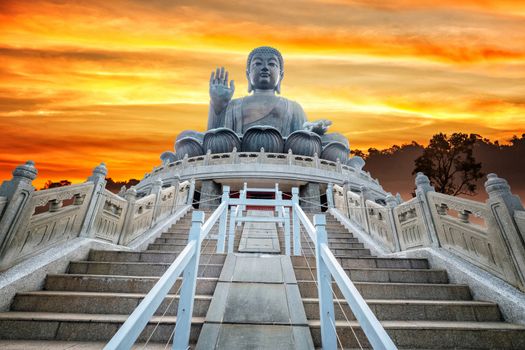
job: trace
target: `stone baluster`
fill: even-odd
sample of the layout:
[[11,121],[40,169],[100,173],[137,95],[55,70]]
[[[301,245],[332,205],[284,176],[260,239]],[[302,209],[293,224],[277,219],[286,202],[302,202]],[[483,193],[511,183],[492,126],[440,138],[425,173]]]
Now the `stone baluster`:
[[287,163],[289,166],[293,165],[293,153],[292,149],[289,149],[287,153]]
[[137,196],[137,192],[135,186],[131,186],[124,195],[124,197],[127,201],[127,207],[124,222],[121,233],[119,239],[118,244],[123,245],[128,244],[126,237],[132,234],[133,220],[135,215]]
[[172,185],[175,189],[173,204],[171,209],[170,210],[171,215],[172,213],[176,212],[177,208],[177,203],[178,201],[180,181],[180,177],[176,176],[175,180],[172,184]]
[[203,165],[205,166],[209,165],[211,157],[211,151],[212,150],[208,149],[204,157]]
[[163,181],[159,179],[156,179],[153,183],[150,193],[151,194],[155,194],[155,198],[154,203],[152,219],[149,227],[153,227],[157,222],[157,218],[159,214],[161,208],[160,206],[162,203],[161,198],[161,194],[163,183]]
[[314,165],[316,169],[319,169],[320,167],[320,161],[319,157],[317,153],[314,153]]
[[234,147],[231,153],[232,164],[237,164],[239,163],[239,159],[237,149],[238,148]]
[[26,225],[30,217],[33,213],[29,207],[29,203],[35,189],[32,185],[32,181],[36,178],[38,172],[34,165],[34,161],[27,161],[24,165],[20,165],[12,172],[13,176],[11,180],[3,182],[0,188],[0,196],[6,197],[7,203],[0,221],[0,261],[8,249],[11,238],[18,230],[21,225]]
[[344,210],[344,214],[348,217],[350,217],[348,202],[348,191],[350,190],[349,181],[347,180],[345,180],[343,184],[343,198],[344,204],[342,209]]
[[387,205],[388,211],[388,217],[387,221],[389,226],[391,227],[391,231],[393,236],[393,244],[396,252],[401,250],[399,238],[399,234],[400,230],[399,231],[396,225],[395,214],[394,210],[398,203],[397,199],[390,193],[388,193],[385,199]]
[[422,172],[417,173],[415,182],[416,184],[416,188],[415,193],[419,203],[423,217],[422,219],[424,223],[426,232],[428,233],[428,239],[431,246],[438,247],[440,246],[439,240],[437,234],[437,232],[433,218],[431,209],[427,194],[429,192],[433,192],[435,191],[433,186],[431,186],[429,178],[425,175]]
[[363,218],[365,222],[363,226],[367,233],[370,233],[370,225],[368,215],[368,210],[366,205],[366,201],[369,197],[369,191],[368,187],[364,186],[360,186],[360,205]]
[[261,147],[260,150],[260,152],[257,159],[257,163],[260,164],[264,164],[266,156],[265,155],[265,151],[264,147]]
[[519,198],[511,193],[510,187],[505,179],[500,178],[494,173],[488,175],[485,184],[486,191],[489,197],[487,203],[495,219],[495,223],[501,234],[504,244],[514,268],[514,273],[516,276],[516,280],[513,284],[518,285],[521,290],[525,290],[525,233],[520,231],[514,219],[514,211],[524,211],[523,206]]
[[94,224],[96,219],[96,215],[98,211],[100,206],[104,200],[103,192],[104,192],[106,184],[106,176],[108,171],[106,167],[105,163],[101,163],[100,165],[94,168],[92,175],[88,177],[87,181],[93,182],[94,186],[91,198],[82,227],[80,232],[80,236],[87,237],[91,237],[96,233],[91,231]]
[[342,173],[342,166],[340,158],[337,158],[336,161],[336,172]]

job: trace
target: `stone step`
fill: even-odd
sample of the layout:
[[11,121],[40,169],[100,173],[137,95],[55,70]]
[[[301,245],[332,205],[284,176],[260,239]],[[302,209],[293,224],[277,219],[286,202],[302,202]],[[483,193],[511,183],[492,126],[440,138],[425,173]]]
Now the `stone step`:
[[[170,264],[168,263],[153,263],[131,262],[107,262],[85,261],[70,262],[68,273],[73,274],[86,274],[109,275],[138,276],[160,276],[169,268]],[[224,264],[201,264],[199,267],[198,277],[218,277]]]
[[[25,312],[6,312],[0,314],[0,339],[49,340],[105,341],[109,341],[128,317],[128,315],[100,314]],[[174,329],[176,320],[176,316],[154,316],[139,337],[138,342],[145,342],[153,332],[150,341],[166,343]],[[203,324],[205,318],[193,317],[190,334],[190,343],[195,344]],[[154,327],[157,328],[153,334]]]
[[[381,323],[394,342],[399,348],[418,349],[518,349],[525,349],[525,326],[500,322],[463,322],[441,321],[382,321]],[[344,348],[371,347],[357,322],[353,321],[336,321],[336,330],[338,337]],[[314,320],[309,323],[315,347],[321,347],[320,321]],[[355,333],[361,343],[357,343]]]
[[[448,278],[446,270],[428,269],[388,269],[366,268],[345,268],[344,270],[353,282],[383,282],[406,283],[433,283],[444,284],[448,283]],[[297,267],[293,269],[298,280],[312,280],[312,277],[317,278],[317,272],[315,267]]]
[[[406,269],[429,269],[428,259],[412,258],[393,258],[371,257],[349,258],[351,257],[336,257],[338,261],[342,266],[344,268],[383,268]],[[304,266],[303,267],[309,266],[314,267],[316,264],[314,257],[296,256],[291,256],[294,267]]]
[[[159,251],[167,251],[180,253],[188,244],[173,244],[163,243],[161,244],[149,244],[147,250],[150,251],[158,250]],[[216,241],[202,241],[201,252],[204,253],[215,253],[217,249],[216,245]]]
[[[364,244],[357,241],[339,242],[337,242],[329,241],[328,244],[331,249],[352,248],[356,248],[365,249]],[[302,239],[301,244],[304,248],[312,246],[313,247],[314,246],[312,242],[303,240]],[[280,245],[284,245],[284,239],[279,239],[279,243]],[[293,244],[293,239],[292,242]]]
[[[332,253],[337,257],[367,257],[371,256],[370,250],[365,248],[331,248]],[[302,251],[305,256],[315,256],[315,249],[313,245],[302,245]]]
[[[0,349],[11,350],[102,350],[106,344],[106,342],[96,341],[98,342],[88,341],[90,342],[82,341],[47,340],[0,340]],[[147,343],[143,342],[137,342],[132,346],[131,350],[166,350],[166,344],[162,343],[155,343],[151,341]]]
[[[126,293],[118,293],[55,291],[39,291],[31,292],[17,293],[11,306],[11,311],[17,312],[41,312],[64,313],[107,314],[121,314],[130,315],[144,298],[146,294]],[[167,296],[156,311],[155,315],[165,315],[175,316],[177,312],[179,297],[172,294]],[[196,295],[195,294],[193,316],[198,317],[205,317],[209,307],[212,297],[211,295],[206,296]]]
[[[117,293],[148,293],[157,282],[160,277],[148,276],[143,276],[139,277],[133,276],[101,275],[73,274],[52,274],[47,276],[44,286],[44,290],[53,291],[73,291]],[[212,295],[217,285],[218,278],[208,277],[197,277],[196,292],[197,295]],[[176,293],[180,286],[182,278],[178,278],[176,282],[169,293]]]
[[[144,251],[140,252],[120,251],[109,251],[91,250],[88,257],[88,261],[113,262],[142,262],[165,263],[172,263],[178,255],[178,253],[162,251]],[[226,258],[226,254],[218,254],[215,253],[211,254],[201,254],[200,259],[200,263],[222,264]]]
[[[365,299],[396,299],[419,300],[473,300],[468,285],[452,284],[404,283],[359,282],[355,282],[354,285]],[[317,283],[313,281],[298,281],[300,292],[302,298],[318,298],[317,287]],[[343,298],[335,282],[332,285],[333,291],[338,298]]]
[[[366,302],[376,317],[380,320],[431,321],[462,321],[485,322],[497,322],[502,320],[497,304],[480,301],[407,300],[386,300],[368,299]],[[333,301],[336,320],[356,320],[350,308],[344,299],[337,299]],[[303,301],[306,314],[309,320],[319,319],[319,300],[316,298],[304,298]]]
[[[157,238],[154,242],[154,244],[169,244],[182,245],[186,245],[188,242],[187,238],[169,238],[159,237],[161,238]],[[239,243],[240,239],[240,237],[236,237],[234,241],[235,243]],[[205,246],[206,242],[206,241],[202,242]]]

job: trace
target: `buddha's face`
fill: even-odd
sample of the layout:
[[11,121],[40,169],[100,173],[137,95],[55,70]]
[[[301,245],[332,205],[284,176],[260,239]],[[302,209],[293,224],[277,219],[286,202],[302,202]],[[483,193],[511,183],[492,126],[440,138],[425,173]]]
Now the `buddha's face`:
[[274,90],[277,86],[280,80],[280,66],[278,57],[274,54],[266,53],[256,53],[253,57],[250,63],[248,74],[248,78],[252,86],[256,90]]

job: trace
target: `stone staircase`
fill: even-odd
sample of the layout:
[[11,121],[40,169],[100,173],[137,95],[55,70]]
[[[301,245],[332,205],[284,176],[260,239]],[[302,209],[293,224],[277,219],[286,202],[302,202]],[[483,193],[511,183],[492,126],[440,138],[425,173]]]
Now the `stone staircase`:
[[[327,215],[328,240],[333,252],[369,305],[399,348],[416,349],[525,349],[525,326],[505,323],[495,303],[473,300],[467,285],[450,284],[445,270],[430,269],[426,259],[377,258],[371,255],[369,250],[331,216]],[[14,339],[37,340],[33,348],[65,349],[72,345],[54,346],[59,341],[90,342],[93,347],[86,346],[81,349],[101,348],[114,334],[186,244],[191,220],[191,212],[173,226],[143,252],[106,251],[91,251],[86,261],[72,261],[66,274],[48,275],[42,291],[17,293],[9,312],[0,313],[0,348]],[[204,240],[202,248],[190,339],[191,347],[195,347],[202,329],[210,315],[209,310],[221,275],[225,281],[238,283],[223,270],[226,254],[215,254],[216,240]],[[304,256],[292,257],[291,261],[296,281],[282,281],[287,285],[297,285],[307,321],[315,348],[321,348],[319,312],[313,244],[302,232],[302,248]],[[164,347],[174,329],[177,309],[179,279],[166,299],[137,341],[144,343],[151,336],[150,342]],[[334,283],[336,323],[338,338],[343,348],[366,348],[370,345]],[[278,228],[281,254],[285,254],[282,228]],[[237,252],[241,236],[238,228],[234,247]],[[28,349],[26,342],[16,349]],[[200,348],[206,348],[206,342],[200,342]],[[215,226],[210,234],[218,232]],[[263,324],[272,323],[266,319]]]
[[[107,342],[132,312],[186,245],[191,221],[191,211],[142,252],[108,251],[90,251],[87,261],[74,261],[70,263],[67,273],[48,275],[42,291],[17,293],[9,312],[0,313],[0,339],[7,340],[21,339],[34,340]],[[196,343],[227,254],[215,254],[216,240],[204,240],[202,245],[200,261],[190,339],[190,343]],[[144,331],[137,342],[144,342],[151,336],[150,342],[166,343],[174,329],[176,318],[178,297],[177,293],[181,283],[179,279]],[[216,224],[210,234],[218,232]]]
[[[368,250],[332,216],[327,214],[327,224],[328,242],[334,254],[395,343],[399,348],[442,349],[525,349],[525,326],[505,323],[496,303],[473,300],[468,285],[450,284],[445,270],[430,269],[427,259],[380,258],[372,256]],[[315,259],[311,248],[313,244],[303,235],[302,247],[305,256],[291,257],[315,347],[321,347],[319,308],[316,281]],[[345,348],[369,347],[367,340],[335,283],[332,287],[337,299],[334,303],[336,318],[336,328],[340,345]]]

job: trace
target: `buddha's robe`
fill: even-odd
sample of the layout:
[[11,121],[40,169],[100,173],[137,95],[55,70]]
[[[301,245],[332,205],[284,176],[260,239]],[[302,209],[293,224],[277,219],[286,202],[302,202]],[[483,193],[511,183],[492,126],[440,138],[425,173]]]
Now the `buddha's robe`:
[[294,101],[281,97],[275,97],[274,103],[269,103],[261,104],[256,101],[249,101],[248,98],[241,98],[231,100],[226,109],[224,117],[224,126],[231,129],[239,134],[243,134],[249,127],[259,125],[274,127],[280,131],[283,137],[287,137],[291,133],[297,130],[301,130],[306,119],[305,113],[300,105]]

